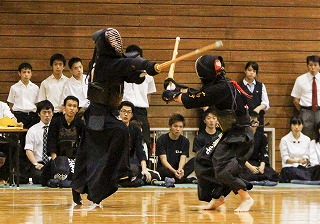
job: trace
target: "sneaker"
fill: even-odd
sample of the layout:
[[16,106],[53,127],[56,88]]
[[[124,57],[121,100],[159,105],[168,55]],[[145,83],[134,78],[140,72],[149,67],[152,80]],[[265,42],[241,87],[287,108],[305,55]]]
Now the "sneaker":
[[264,186],[275,186],[279,183],[278,182],[266,180]]
[[192,184],[198,184],[198,180],[196,179],[192,181]]
[[266,180],[262,180],[264,181],[251,181],[249,182],[253,185],[268,186],[275,186],[279,183],[278,182]]
[[186,183],[197,183],[197,178],[193,177],[188,177],[190,178],[186,178]]
[[174,182],[175,184],[175,180],[176,179],[172,178],[165,177],[165,185],[167,188],[171,187],[175,187]]
[[66,179],[64,180],[60,180],[59,185],[60,188],[70,188],[71,186],[71,180]]
[[49,179],[47,183],[47,186],[51,188],[55,188],[59,187],[59,184],[60,180],[56,179]]
[[119,184],[122,187],[140,187],[144,185],[144,181],[140,179],[136,178],[132,178],[131,180],[125,179],[124,181],[120,181]]
[[320,185],[320,181],[319,180],[317,181],[301,180],[291,180],[290,183],[294,184],[298,184],[313,185]]

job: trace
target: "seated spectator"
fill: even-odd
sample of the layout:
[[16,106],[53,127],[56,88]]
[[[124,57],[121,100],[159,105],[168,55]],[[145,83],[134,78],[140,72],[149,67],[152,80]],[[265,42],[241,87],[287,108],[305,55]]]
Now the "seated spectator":
[[[66,187],[70,187],[72,176],[74,170],[76,151],[78,145],[82,134],[84,129],[84,123],[82,119],[76,115],[78,111],[79,101],[77,97],[73,96],[67,96],[64,100],[62,108],[63,116],[54,117],[50,123],[48,135],[48,140],[47,147],[50,152],[51,156],[53,160],[52,163],[63,162],[67,164],[67,166],[60,166],[64,169],[57,170],[52,168],[52,174],[54,175],[54,179],[62,181],[66,179],[69,180],[64,182],[50,181],[51,185],[48,187]],[[65,157],[58,160],[55,160],[59,157]]]
[[[125,80],[124,84],[123,101],[128,101],[134,104],[135,108],[135,112],[134,116],[131,120],[136,120],[141,122],[143,139],[149,151],[151,143],[150,132],[150,125],[148,119],[148,109],[150,105],[151,99],[151,94],[156,92],[156,87],[154,77],[146,73],[144,82],[139,84],[127,82]],[[125,55],[130,58],[143,57],[143,51],[138,45],[131,45],[127,46]]]
[[161,135],[157,140],[156,145],[156,154],[159,158],[157,170],[159,172],[162,179],[165,179],[165,177],[174,178],[176,183],[184,183],[191,181],[187,178],[194,170],[194,158],[190,159],[187,163],[187,157],[189,157],[189,147],[190,143],[188,139],[181,134],[185,125],[185,120],[183,116],[179,114],[174,114],[170,117],[169,122],[170,132],[166,134]]
[[[16,136],[10,134],[5,136],[0,135],[0,153],[2,153],[1,160],[3,161],[3,165],[0,161],[1,166],[0,173],[0,179],[7,181],[10,173],[8,160],[6,160],[5,152],[6,153],[8,154],[10,145],[8,141],[7,142],[6,137],[13,138],[18,141],[16,138]],[[1,101],[0,102],[0,119],[6,117],[8,117],[17,122],[17,120],[13,113],[11,111],[9,105]],[[23,123],[21,122],[19,122],[17,126],[19,127],[23,127]]]
[[10,172],[9,168],[9,164],[7,160],[6,161],[7,156],[6,155],[4,152],[0,151],[0,184],[1,184],[5,183],[4,184],[8,182]]
[[280,176],[281,181],[286,183],[292,180],[311,180],[311,175],[310,170],[306,168],[309,164],[309,160],[310,158],[308,152],[309,152],[310,138],[302,133],[301,131],[303,127],[303,119],[299,116],[295,116],[290,119],[290,124],[291,132],[282,138],[280,142],[280,150],[282,161],[282,168]]
[[47,100],[44,100],[37,103],[37,113],[40,117],[40,121],[29,129],[26,136],[26,141],[25,148],[26,154],[29,160],[32,165],[29,171],[29,176],[33,179],[33,183],[38,184],[47,185],[45,180],[50,179],[50,161],[51,159],[47,150],[47,138],[49,125],[53,116],[54,107],[51,102]]
[[309,149],[310,151],[310,164],[311,166],[315,166],[320,164],[320,122],[318,122],[316,126],[315,137],[315,139],[311,141]]
[[[6,117],[8,117],[12,119],[17,122],[17,119],[11,111],[9,106],[7,105],[9,104],[3,103],[5,102],[0,101],[0,119]],[[23,127],[23,123],[22,122],[18,122],[18,127]]]
[[130,122],[134,114],[135,107],[131,102],[127,101],[122,101],[119,107],[120,118],[123,122],[129,129],[129,141],[130,143],[128,153],[129,159],[126,158],[124,162],[124,167],[130,167],[131,174],[130,175],[134,177],[144,181],[137,181],[121,182],[120,185],[124,187],[129,186],[139,186],[139,183],[144,184],[151,184],[151,180],[161,180],[160,176],[157,172],[147,169],[147,159],[146,154],[144,150],[143,143],[143,137],[142,133],[141,128],[131,123]]
[[261,132],[257,130],[259,123],[258,119],[259,115],[256,111],[250,112],[251,123],[250,127],[254,134],[254,150],[251,156],[241,169],[240,176],[244,179],[250,181],[267,181],[278,182],[280,178],[278,173],[270,166],[268,150],[268,144],[267,137]]
[[205,129],[199,131],[198,135],[194,138],[193,145],[193,152],[197,152],[208,144],[210,144],[217,139],[219,134],[222,132],[220,128],[219,127],[217,115],[214,109],[210,108],[209,108],[205,111],[204,112],[203,117],[203,121],[205,124]]

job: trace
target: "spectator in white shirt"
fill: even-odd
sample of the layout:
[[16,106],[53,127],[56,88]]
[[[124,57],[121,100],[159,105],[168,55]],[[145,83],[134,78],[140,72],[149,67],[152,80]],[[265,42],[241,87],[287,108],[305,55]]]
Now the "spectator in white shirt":
[[45,100],[48,100],[53,104],[54,108],[54,115],[56,116],[61,114],[61,109],[62,105],[61,102],[61,98],[63,87],[65,83],[68,79],[69,78],[63,75],[63,71],[65,67],[66,61],[65,57],[61,54],[57,53],[57,54],[52,55],[50,59],[50,66],[52,67],[52,71],[53,71],[52,75],[47,78],[43,81],[41,82],[39,95],[38,100],[38,102]]
[[61,104],[63,104],[63,100],[68,96],[71,95],[77,97],[79,100],[79,107],[82,108],[86,108],[88,107],[90,102],[87,98],[88,84],[86,81],[86,75],[83,74],[83,67],[82,60],[77,57],[73,57],[69,60],[68,65],[71,70],[72,76],[72,77],[65,82],[64,86],[62,91]]
[[29,128],[40,120],[36,112],[36,104],[39,92],[39,87],[35,84],[30,81],[32,74],[32,68],[31,64],[27,63],[20,63],[18,70],[18,75],[20,76],[20,80],[16,83],[10,87],[9,95],[8,96],[7,101],[11,110],[18,121],[23,123],[25,128]]
[[[43,174],[44,170],[49,170],[48,172],[50,173],[50,157],[47,163],[44,158],[45,157],[44,148],[46,146],[44,142],[44,136],[45,128],[48,132],[48,127],[52,119],[53,115],[53,110],[54,108],[51,102],[47,100],[45,100],[37,103],[37,112],[40,118],[40,121],[29,129],[26,136],[26,141],[25,148],[26,154],[29,160],[32,165],[29,170],[30,175],[29,177],[33,178],[33,183],[41,183],[45,186],[47,185],[42,181],[45,179],[51,179],[49,178],[43,178]],[[49,156],[49,152],[47,152],[45,156]]]
[[290,125],[291,131],[285,136],[281,139],[280,144],[280,150],[282,161],[282,167],[280,177],[282,182],[289,182],[292,180],[311,180],[311,173],[306,168],[309,164],[310,159],[309,152],[310,138],[302,133],[303,123],[303,119],[299,116],[293,116],[290,120]]
[[[320,57],[312,55],[306,58],[308,70],[310,70],[304,74],[299,76],[296,80],[292,90],[291,95],[293,98],[293,103],[296,108],[299,112],[304,122],[304,124],[302,132],[310,138],[314,140],[314,132],[316,124],[320,121],[320,109],[319,105],[320,95],[320,72],[319,74],[320,66]],[[317,88],[317,105],[313,111],[312,104],[312,85],[315,77],[315,81]]]

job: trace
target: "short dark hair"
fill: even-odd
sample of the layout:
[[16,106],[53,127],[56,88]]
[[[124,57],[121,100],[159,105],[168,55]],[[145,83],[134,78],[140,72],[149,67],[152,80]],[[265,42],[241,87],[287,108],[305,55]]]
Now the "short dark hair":
[[132,120],[131,119],[130,124],[135,126],[141,129],[142,129],[142,123],[143,125],[142,121],[136,120]]
[[183,126],[185,126],[185,119],[183,115],[179,114],[173,114],[169,119],[169,126],[172,126],[174,123],[179,122],[183,122]]
[[62,61],[64,66],[66,65],[66,61],[65,57],[61,54],[59,53],[55,53],[57,54],[53,54],[50,59],[50,66],[52,66],[54,61],[57,60]]
[[293,116],[292,118],[291,116],[290,122],[290,126],[294,124],[300,124],[298,125],[302,124],[303,126],[303,120],[301,116]]
[[129,101],[122,101],[118,107],[118,110],[121,110],[122,107],[125,106],[131,107],[132,113],[134,113],[134,104]]
[[4,152],[0,151],[0,157],[2,157],[6,158],[7,156]]
[[256,74],[258,74],[259,68],[258,63],[254,61],[251,61],[247,62],[247,63],[245,67],[245,71],[246,70],[251,66],[256,72]]
[[82,64],[82,59],[78,57],[73,57],[69,60],[68,65],[71,70],[73,65],[73,64],[77,62],[81,62]]
[[63,106],[66,106],[67,101],[70,100],[76,101],[78,104],[79,107],[79,99],[76,97],[72,95],[70,95],[66,97],[63,102]]
[[138,52],[141,58],[142,56],[143,58],[142,51],[142,50],[139,46],[135,45],[132,44],[132,45],[127,46],[125,53],[126,51],[126,53],[133,52]]
[[249,111],[249,116],[252,118],[258,118],[259,117],[259,113],[258,113],[255,111]]
[[36,102],[37,112],[36,110],[37,114],[40,114],[41,110],[46,109],[46,110],[51,109],[53,110],[51,111],[54,111],[54,107],[52,103],[48,100],[45,100],[41,101],[37,103]]
[[312,56],[307,56],[306,61],[308,65],[310,61],[313,62],[318,62],[320,65],[320,57],[315,55],[310,55]]
[[23,68],[24,69],[28,69],[32,70],[32,67],[30,63],[24,62],[25,63],[21,63],[18,68],[18,71],[21,72]]
[[202,119],[205,120],[205,119],[210,113],[216,116],[217,118],[218,116],[217,112],[214,108],[210,107],[206,110],[205,110],[202,116]]

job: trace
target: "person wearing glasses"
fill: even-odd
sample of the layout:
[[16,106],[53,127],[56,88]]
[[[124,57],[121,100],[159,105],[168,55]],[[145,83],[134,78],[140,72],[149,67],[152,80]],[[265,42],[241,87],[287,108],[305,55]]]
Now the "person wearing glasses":
[[[123,158],[123,162],[119,170],[120,179],[119,184],[123,187],[138,187],[147,184],[151,184],[151,180],[161,180],[160,175],[155,171],[149,170],[147,167],[147,156],[143,146],[143,137],[141,129],[138,125],[131,121],[135,111],[135,107],[131,102],[127,101],[122,101],[119,107],[119,117],[122,121],[129,129],[129,142],[127,154]],[[129,176],[131,178],[125,178],[122,182],[121,178]]]
[[260,122],[258,121],[259,115],[256,111],[250,112],[251,123],[250,128],[254,134],[254,150],[251,156],[241,169],[240,176],[244,179],[256,185],[274,186],[278,183],[279,179],[279,174],[270,166],[270,162],[268,150],[268,144],[267,137],[262,133],[256,130],[259,126]]

